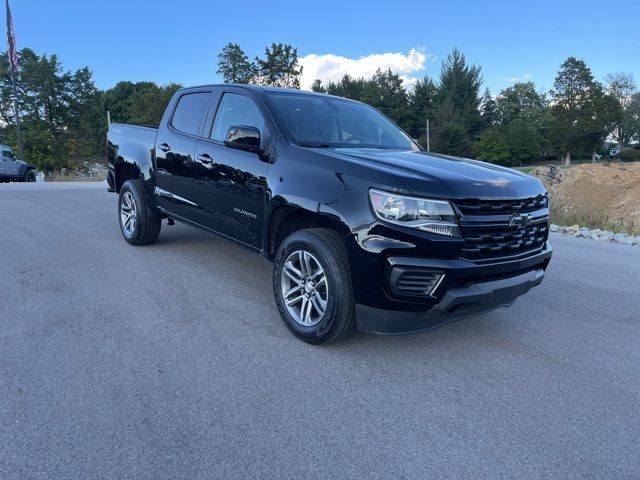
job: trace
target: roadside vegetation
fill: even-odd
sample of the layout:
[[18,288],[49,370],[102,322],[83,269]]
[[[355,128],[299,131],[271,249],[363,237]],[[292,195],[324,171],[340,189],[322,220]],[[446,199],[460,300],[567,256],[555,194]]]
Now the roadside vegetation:
[[[396,122],[425,147],[428,142],[433,152],[469,157],[526,170],[537,165],[552,163],[569,164],[608,156],[610,145],[605,140],[613,140],[623,148],[618,159],[631,162],[640,160],[640,150],[635,150],[640,140],[640,93],[632,76],[621,73],[611,74],[602,82],[597,81],[584,61],[573,57],[567,58],[560,67],[552,89],[546,92],[539,90],[533,82],[517,82],[498,93],[483,89],[482,67],[469,63],[461,51],[454,49],[442,63],[439,75],[435,78],[425,77],[407,89],[402,79],[391,71],[379,71],[370,79],[345,76],[337,83],[315,80],[313,90],[360,100],[373,105]],[[66,71],[57,55],[39,54],[26,47],[18,53],[19,62],[18,83],[25,157],[48,175],[62,171],[69,172],[86,170],[103,158],[107,109],[111,112],[113,121],[157,125],[168,100],[180,85],[175,83],[160,85],[150,82],[130,82],[125,79],[106,91],[95,87],[89,67]],[[266,47],[262,56],[250,59],[238,44],[228,43],[218,55],[217,72],[227,82],[264,84],[299,89],[302,68],[298,63],[297,49],[290,45],[279,43]],[[15,123],[7,56],[4,52],[0,57],[0,141],[15,146]],[[429,143],[426,132],[427,120],[430,125]]]

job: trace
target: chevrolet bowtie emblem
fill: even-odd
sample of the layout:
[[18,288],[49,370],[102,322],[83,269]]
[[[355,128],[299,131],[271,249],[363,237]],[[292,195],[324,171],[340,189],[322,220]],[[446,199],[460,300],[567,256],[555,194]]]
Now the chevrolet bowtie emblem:
[[509,226],[525,227],[531,223],[533,218],[531,214],[514,214],[511,218],[509,224]]

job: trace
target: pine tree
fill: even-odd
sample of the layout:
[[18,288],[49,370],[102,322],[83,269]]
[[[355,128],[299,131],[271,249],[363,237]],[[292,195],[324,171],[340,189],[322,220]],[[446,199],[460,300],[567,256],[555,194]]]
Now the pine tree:
[[302,73],[302,68],[298,63],[298,58],[297,49],[288,44],[278,43],[274,43],[269,47],[265,47],[265,58],[261,59],[256,57],[255,62],[257,74],[257,83],[274,86],[300,89],[300,77]]
[[255,66],[249,60],[247,56],[238,44],[232,43],[227,43],[218,57],[218,68],[217,73],[222,76],[225,83],[233,83],[246,84],[251,83],[255,75]]
[[434,102],[435,121],[434,136],[434,150],[451,155],[467,155],[471,153],[471,143],[478,135],[482,128],[483,122],[480,112],[480,104],[479,91],[482,81],[481,68],[474,65],[468,66],[465,57],[458,49],[454,49],[443,62]]

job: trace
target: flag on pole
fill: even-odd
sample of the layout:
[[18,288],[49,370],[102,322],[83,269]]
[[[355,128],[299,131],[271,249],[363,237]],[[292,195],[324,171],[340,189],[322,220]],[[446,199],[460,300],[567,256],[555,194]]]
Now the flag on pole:
[[8,0],[5,0],[6,6],[7,30],[8,50],[8,54],[11,67],[13,72],[16,72],[18,68],[18,63],[13,22]]

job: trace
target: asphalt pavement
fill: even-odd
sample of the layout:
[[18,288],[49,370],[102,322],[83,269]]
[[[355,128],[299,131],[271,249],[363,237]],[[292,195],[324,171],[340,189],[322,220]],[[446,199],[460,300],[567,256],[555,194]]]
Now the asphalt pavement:
[[262,258],[198,230],[180,225],[164,226],[157,245],[133,248],[122,239],[116,219],[116,195],[106,192],[103,184],[0,184],[0,479],[227,479],[528,478],[640,479],[640,248],[552,235],[555,254],[543,283],[510,307],[417,336],[385,337],[360,334],[330,346],[314,347],[295,339],[281,323],[271,294],[271,265]]

